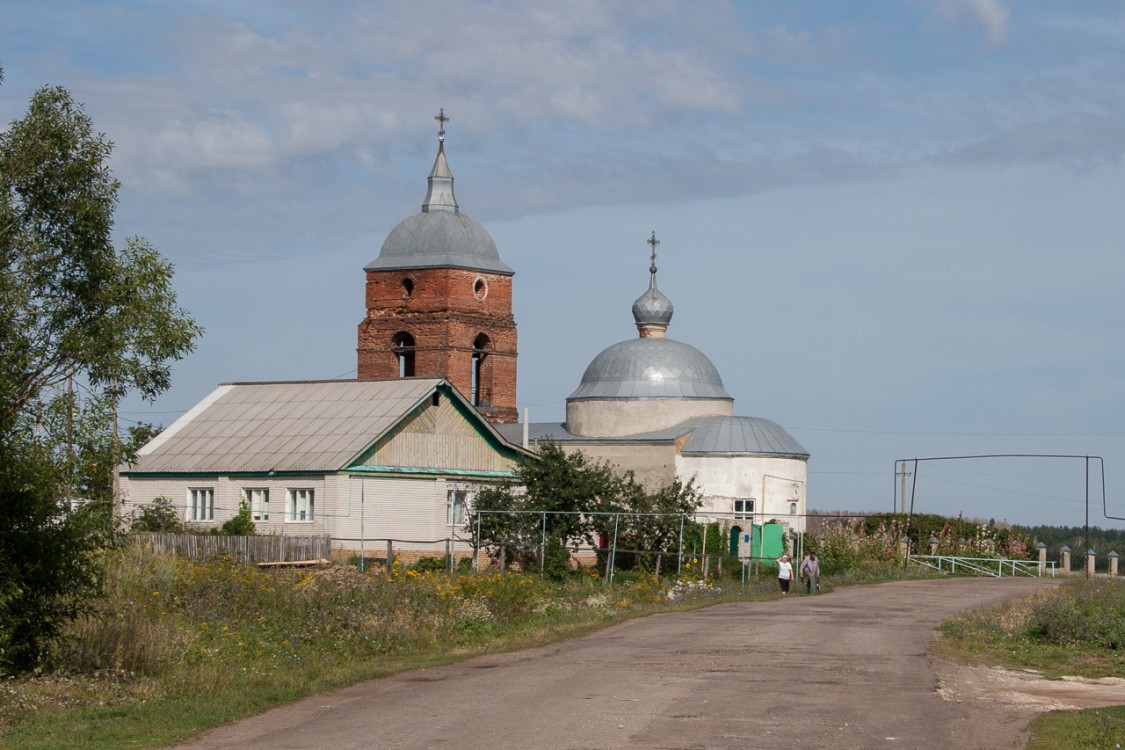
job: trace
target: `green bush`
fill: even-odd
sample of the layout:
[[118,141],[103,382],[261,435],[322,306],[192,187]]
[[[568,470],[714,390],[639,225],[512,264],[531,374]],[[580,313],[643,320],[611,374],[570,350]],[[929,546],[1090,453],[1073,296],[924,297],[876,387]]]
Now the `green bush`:
[[132,532],[184,533],[185,526],[171,502],[168,498],[158,497],[150,504],[142,506],[134,517],[130,528]]
[[218,533],[222,535],[233,536],[248,536],[257,534],[256,528],[251,518],[250,512],[244,500],[240,505],[240,509],[237,515],[226,521],[220,528]]
[[543,570],[546,577],[556,581],[563,580],[570,576],[572,570],[569,563],[570,556],[567,550],[557,538],[549,538],[545,545]]
[[422,572],[443,572],[448,570],[448,564],[446,558],[435,556],[422,556],[414,563],[412,567],[415,571]]

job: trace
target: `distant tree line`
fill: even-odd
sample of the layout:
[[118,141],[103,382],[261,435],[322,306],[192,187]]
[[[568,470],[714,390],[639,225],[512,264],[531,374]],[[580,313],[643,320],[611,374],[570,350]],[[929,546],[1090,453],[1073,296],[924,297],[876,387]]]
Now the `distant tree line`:
[[[1062,547],[1069,546],[1073,556],[1081,556],[1086,554],[1086,532],[1084,527],[1046,526],[1013,526],[1032,538],[1032,546],[1041,542],[1047,545],[1048,559],[1058,560]],[[1099,568],[1104,567],[1106,556],[1113,550],[1125,556],[1125,529],[1103,529],[1092,525],[1089,529],[1089,548],[1093,549],[1097,555]]]

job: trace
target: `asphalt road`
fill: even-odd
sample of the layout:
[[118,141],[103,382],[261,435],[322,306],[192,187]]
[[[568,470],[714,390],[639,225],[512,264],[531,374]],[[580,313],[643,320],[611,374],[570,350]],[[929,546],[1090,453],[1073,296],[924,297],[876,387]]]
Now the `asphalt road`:
[[929,750],[1023,748],[1028,715],[989,702],[943,700],[927,649],[937,623],[956,611],[992,605],[1051,585],[1045,580],[1008,578],[915,581],[846,588],[813,597],[792,595],[775,601],[734,604],[634,620],[591,635],[527,651],[482,657],[443,667],[410,672],[313,697],[210,732],[178,749],[246,748],[268,750],[374,748],[449,748],[490,750],[552,748],[905,748]]

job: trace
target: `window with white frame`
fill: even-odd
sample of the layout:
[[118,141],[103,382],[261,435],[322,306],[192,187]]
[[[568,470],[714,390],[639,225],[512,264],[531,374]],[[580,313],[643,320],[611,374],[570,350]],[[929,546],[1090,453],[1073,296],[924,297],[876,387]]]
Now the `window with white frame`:
[[752,518],[754,510],[754,499],[735,499],[733,502],[734,506],[733,510],[735,518]]
[[190,488],[188,492],[187,521],[210,521],[214,519],[214,494],[212,488]]
[[447,490],[447,524],[451,526],[461,525],[465,522],[472,496],[471,490],[454,486]]
[[792,501],[789,505],[789,515],[796,515],[797,513],[798,504]]
[[288,489],[287,493],[286,516],[285,521],[290,522],[306,522],[314,520],[314,489]]
[[269,490],[265,488],[249,488],[243,490],[243,499],[249,511],[252,521],[257,522],[269,521]]

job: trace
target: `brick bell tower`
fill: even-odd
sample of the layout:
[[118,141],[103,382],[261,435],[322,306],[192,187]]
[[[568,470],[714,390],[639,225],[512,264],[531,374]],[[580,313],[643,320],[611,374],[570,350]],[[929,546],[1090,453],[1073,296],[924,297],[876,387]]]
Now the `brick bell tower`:
[[494,241],[480,224],[460,211],[453,190],[453,180],[444,151],[446,117],[442,109],[435,118],[440,123],[437,155],[428,180],[428,191],[420,212],[401,221],[387,237],[377,258],[366,266],[366,317],[358,328],[358,378],[445,377],[492,423],[517,422],[516,397],[517,335],[512,309],[512,270],[501,261]]

